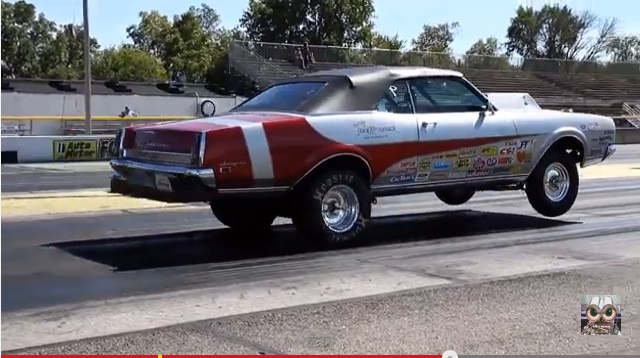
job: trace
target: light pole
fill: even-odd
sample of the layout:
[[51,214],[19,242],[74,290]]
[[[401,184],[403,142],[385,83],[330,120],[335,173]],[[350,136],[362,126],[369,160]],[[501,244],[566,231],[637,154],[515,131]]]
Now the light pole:
[[91,95],[92,91],[91,86],[91,61],[89,25],[88,0],[83,0],[83,13],[84,57],[85,88],[84,98],[85,116],[85,134],[91,135],[92,131],[91,102]]

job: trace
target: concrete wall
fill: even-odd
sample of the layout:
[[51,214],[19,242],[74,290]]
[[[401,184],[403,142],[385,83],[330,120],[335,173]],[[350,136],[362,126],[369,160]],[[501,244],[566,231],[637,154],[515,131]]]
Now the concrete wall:
[[[158,96],[126,95],[92,95],[92,115],[97,116],[118,116],[127,105],[140,116],[200,116],[200,103],[207,99],[213,101],[216,107],[216,113],[224,113],[245,99],[241,97],[208,97]],[[76,94],[39,94],[3,92],[1,96],[3,117],[12,116],[84,116],[84,96]]]

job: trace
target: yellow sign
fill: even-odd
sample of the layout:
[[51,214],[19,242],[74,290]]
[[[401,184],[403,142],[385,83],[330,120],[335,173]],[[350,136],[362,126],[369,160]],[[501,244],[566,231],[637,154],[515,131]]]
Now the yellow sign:
[[463,159],[458,159],[455,164],[455,167],[458,168],[470,168],[472,163],[470,158],[461,158]]
[[97,140],[53,140],[53,159],[56,161],[72,161],[97,160]]

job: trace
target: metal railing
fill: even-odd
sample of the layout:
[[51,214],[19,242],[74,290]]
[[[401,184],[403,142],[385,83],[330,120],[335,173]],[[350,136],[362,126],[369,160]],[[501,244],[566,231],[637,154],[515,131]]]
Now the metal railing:
[[268,86],[273,79],[264,76],[267,70],[271,70],[280,76],[285,78],[294,76],[295,75],[284,70],[277,65],[260,56],[259,52],[252,51],[251,47],[242,46],[240,43],[232,43],[229,49],[229,61],[237,70],[254,79],[261,86]]
[[[353,65],[387,65],[420,66],[447,68],[463,70],[474,69],[486,69],[510,71],[525,71],[570,74],[612,74],[634,76],[640,76],[640,62],[590,62],[554,59],[533,59],[517,57],[495,56],[463,55],[448,53],[441,53],[379,49],[371,48],[351,48],[347,47],[310,45],[309,47],[317,62],[343,63]],[[238,42],[240,46],[248,49],[265,59],[272,60],[293,61],[296,48],[302,48],[299,44],[270,43],[262,42]]]

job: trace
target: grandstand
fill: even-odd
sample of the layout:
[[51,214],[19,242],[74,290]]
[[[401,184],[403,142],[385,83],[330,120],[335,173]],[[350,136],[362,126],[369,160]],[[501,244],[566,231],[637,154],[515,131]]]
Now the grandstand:
[[229,59],[232,66],[264,87],[275,81],[302,74],[306,72],[351,66],[396,65],[426,66],[455,69],[461,71],[484,92],[529,92],[544,108],[555,109],[571,108],[575,111],[595,113],[610,116],[628,116],[627,121],[622,120],[621,125],[640,127],[640,63],[588,63],[576,61],[541,59],[528,59],[516,61],[503,57],[469,56],[456,57],[451,55],[409,51],[405,52],[375,49],[356,49],[327,46],[309,46],[316,61],[308,70],[300,69],[292,59],[296,45],[284,44],[236,42],[230,48]]

